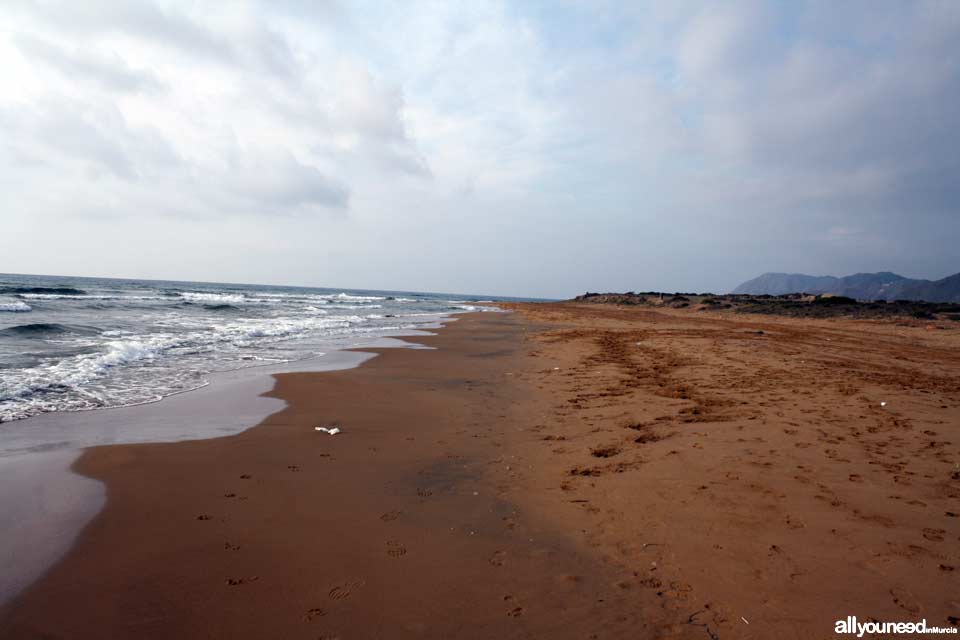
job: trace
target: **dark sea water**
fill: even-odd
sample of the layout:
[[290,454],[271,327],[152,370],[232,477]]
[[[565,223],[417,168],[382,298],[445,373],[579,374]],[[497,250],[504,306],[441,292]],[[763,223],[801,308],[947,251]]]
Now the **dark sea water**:
[[431,326],[446,315],[475,310],[494,310],[483,302],[508,299],[465,295],[186,282],[104,279],[0,274],[0,423],[51,411],[71,411],[139,404],[204,386],[212,372],[308,359],[357,342]]

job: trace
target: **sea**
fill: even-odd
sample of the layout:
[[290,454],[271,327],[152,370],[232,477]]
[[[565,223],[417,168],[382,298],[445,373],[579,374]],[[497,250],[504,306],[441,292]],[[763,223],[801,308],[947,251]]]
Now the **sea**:
[[90,410],[143,404],[204,387],[217,372],[302,361],[377,338],[431,327],[452,314],[476,311],[497,311],[489,302],[520,299],[470,295],[262,285],[0,274],[0,423],[24,419],[41,413]]

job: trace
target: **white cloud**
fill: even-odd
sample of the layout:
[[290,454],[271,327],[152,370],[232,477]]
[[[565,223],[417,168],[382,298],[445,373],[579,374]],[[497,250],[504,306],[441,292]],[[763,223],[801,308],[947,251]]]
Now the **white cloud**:
[[[960,229],[956,105],[960,97],[960,11],[953,3],[708,3],[444,3],[237,2],[224,5],[178,1],[60,3],[16,0],[0,9],[0,58],[6,80],[0,102],[0,183],[5,195],[2,228],[18,230],[0,239],[8,270],[289,282],[564,295],[582,288],[728,288],[760,271],[796,268],[870,270],[913,266],[931,277],[960,269],[951,262]],[[185,238],[174,253],[117,250],[111,256],[66,250],[83,220],[108,226],[88,231],[122,248],[149,239]],[[31,229],[50,238],[51,251],[36,248],[21,237]],[[259,265],[247,266],[251,246],[263,246]],[[907,246],[925,248],[919,261],[911,259]]]

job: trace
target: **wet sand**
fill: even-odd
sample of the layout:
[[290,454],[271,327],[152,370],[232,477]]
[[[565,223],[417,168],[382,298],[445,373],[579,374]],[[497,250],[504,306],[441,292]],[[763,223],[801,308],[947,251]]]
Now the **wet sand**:
[[[280,374],[273,394],[289,405],[249,431],[216,440],[91,448],[75,464],[76,471],[107,483],[107,506],[86,529],[71,552],[41,580],[0,612],[0,638],[406,638],[648,638],[801,638],[833,636],[833,621],[848,616],[949,625],[960,612],[960,467],[960,330],[857,321],[820,321],[560,304],[511,306],[516,314],[469,314],[421,342],[437,350],[386,350],[356,369],[336,372]],[[343,428],[335,437],[313,430],[317,425]]]

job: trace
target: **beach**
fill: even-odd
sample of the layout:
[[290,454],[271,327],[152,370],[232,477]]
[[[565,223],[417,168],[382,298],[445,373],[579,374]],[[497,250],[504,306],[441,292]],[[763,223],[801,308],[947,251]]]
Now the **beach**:
[[[923,321],[812,320],[714,312],[557,303],[500,305],[511,313],[466,313],[431,335],[409,339],[428,349],[362,349],[377,355],[351,370],[280,373],[269,395],[287,403],[257,426],[228,437],[183,442],[115,445],[87,449],[72,466],[76,473],[104,483],[107,501],[61,561],[0,611],[0,638],[54,638],[540,638],[801,638],[833,636],[834,622],[848,617],[950,626],[960,614],[960,508],[960,332]],[[315,428],[340,428],[334,436]]]

